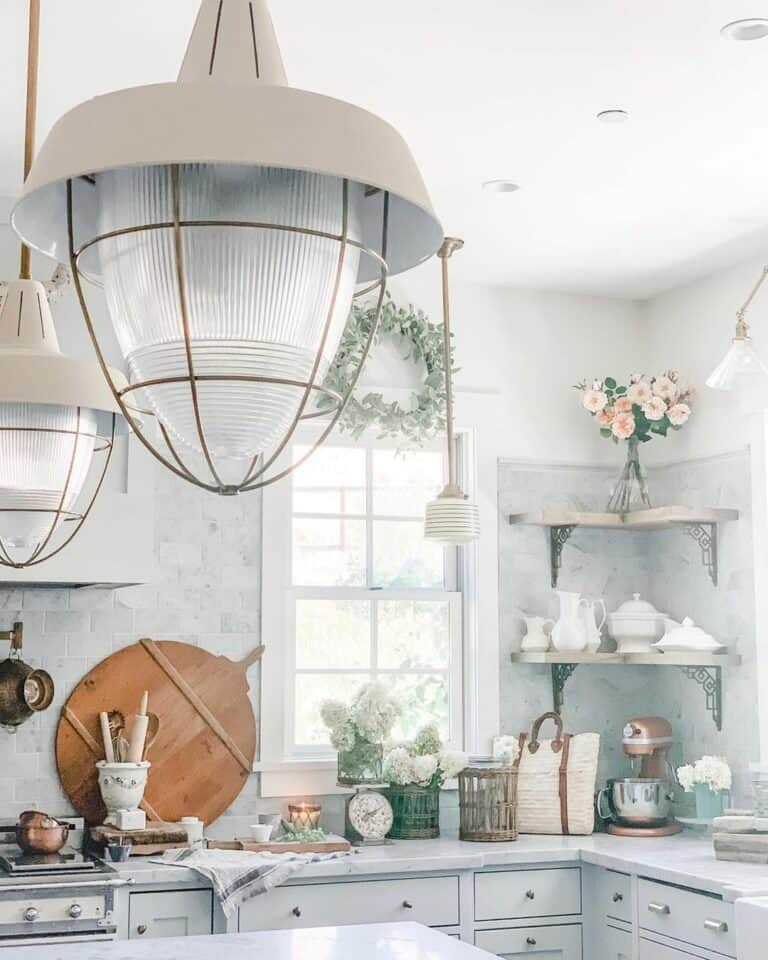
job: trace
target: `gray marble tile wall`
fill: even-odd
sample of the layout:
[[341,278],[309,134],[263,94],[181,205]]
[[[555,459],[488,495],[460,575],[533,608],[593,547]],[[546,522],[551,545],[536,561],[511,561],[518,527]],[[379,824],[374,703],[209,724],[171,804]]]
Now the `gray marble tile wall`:
[[[740,510],[740,522],[723,526],[720,545],[720,587],[714,588],[701,564],[699,549],[681,530],[657,533],[612,533],[578,529],[563,550],[559,587],[604,599],[610,611],[637,592],[677,619],[689,614],[712,634],[732,643],[745,660],[742,666],[725,672],[725,720],[720,734],[705,707],[705,692],[677,668],[606,666],[580,666],[567,682],[563,715],[567,728],[574,732],[594,730],[603,735],[599,779],[628,774],[620,742],[622,725],[629,716],[659,714],[672,720],[678,742],[673,757],[675,764],[711,752],[728,756],[735,773],[734,798],[740,803],[746,801],[746,767],[757,753],[754,671],[749,668],[754,655],[752,560],[749,461],[747,453],[662,467],[648,471],[653,503],[734,507]],[[499,466],[499,527],[501,728],[505,733],[517,733],[553,704],[549,667],[510,663],[509,652],[519,649],[524,629],[519,611],[557,616],[557,602],[549,583],[548,537],[542,528],[508,525],[508,514],[546,508],[602,510],[615,471],[593,468],[502,461]]]

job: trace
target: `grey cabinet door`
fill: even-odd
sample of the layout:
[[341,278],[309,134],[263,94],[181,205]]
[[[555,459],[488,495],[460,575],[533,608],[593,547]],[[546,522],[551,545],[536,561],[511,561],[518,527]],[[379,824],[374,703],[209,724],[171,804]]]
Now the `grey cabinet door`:
[[129,905],[129,939],[144,939],[212,934],[213,900],[211,890],[185,890],[177,891],[131,893]]

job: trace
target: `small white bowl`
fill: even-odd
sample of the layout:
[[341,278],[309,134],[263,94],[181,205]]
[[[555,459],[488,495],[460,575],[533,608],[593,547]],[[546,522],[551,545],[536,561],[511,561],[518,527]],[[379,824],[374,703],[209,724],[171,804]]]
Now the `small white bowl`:
[[252,838],[257,842],[268,842],[272,836],[273,828],[273,824],[252,824],[250,827]]

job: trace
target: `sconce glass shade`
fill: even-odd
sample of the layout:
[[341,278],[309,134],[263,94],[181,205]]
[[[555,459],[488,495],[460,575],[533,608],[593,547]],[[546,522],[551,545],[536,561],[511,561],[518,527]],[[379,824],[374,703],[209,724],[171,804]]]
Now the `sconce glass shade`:
[[425,516],[424,539],[435,541],[448,546],[460,546],[478,539],[480,534],[479,508],[473,501],[465,497],[453,497],[441,496],[427,504]]
[[[97,363],[70,358],[61,354],[44,284],[30,280],[14,280],[4,285],[0,316],[0,565],[22,567],[47,559],[70,541],[89,512],[101,481],[97,481],[96,492],[82,505],[81,500],[97,449],[105,454],[101,479],[106,471],[115,435],[127,431]],[[63,544],[59,535],[62,525],[67,532]],[[121,373],[112,371],[120,382]]]
[[712,372],[706,382],[708,387],[720,390],[731,390],[742,376],[768,375],[768,370],[753,347],[751,337],[735,337],[724,358]]

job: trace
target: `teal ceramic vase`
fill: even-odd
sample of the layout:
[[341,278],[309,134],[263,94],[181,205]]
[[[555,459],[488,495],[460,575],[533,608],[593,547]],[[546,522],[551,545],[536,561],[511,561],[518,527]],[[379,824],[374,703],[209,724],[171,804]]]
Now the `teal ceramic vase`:
[[706,784],[694,784],[694,790],[696,805],[696,818],[710,820],[723,815],[727,796],[727,791],[714,791]]

